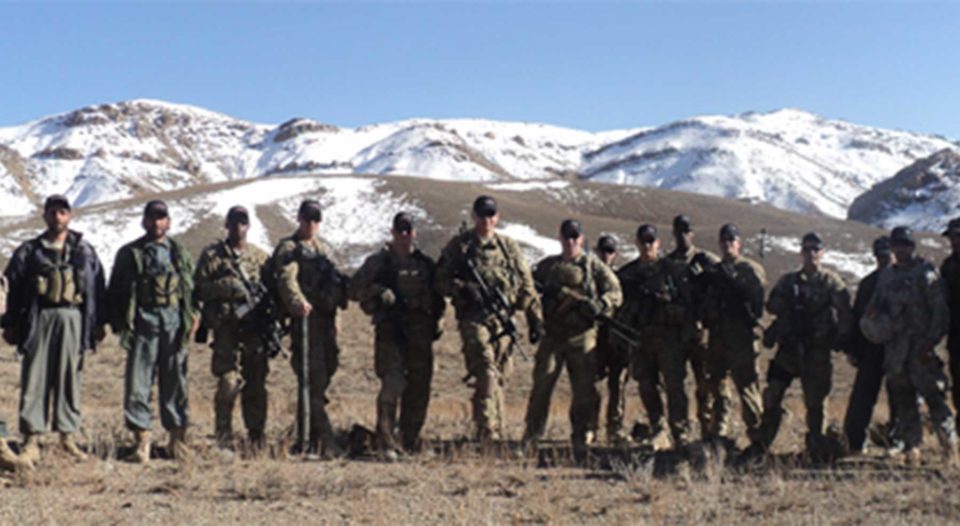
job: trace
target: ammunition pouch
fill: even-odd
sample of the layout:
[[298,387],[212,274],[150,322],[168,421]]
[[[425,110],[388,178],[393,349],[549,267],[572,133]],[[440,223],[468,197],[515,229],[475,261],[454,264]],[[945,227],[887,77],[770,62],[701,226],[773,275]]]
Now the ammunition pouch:
[[72,266],[61,263],[61,265],[44,265],[36,277],[36,293],[42,307],[74,306],[83,303],[82,287]]
[[154,275],[146,274],[142,276],[138,283],[138,301],[141,306],[150,307],[171,307],[178,306],[181,299],[178,292],[179,290],[180,279],[178,274],[171,272]]

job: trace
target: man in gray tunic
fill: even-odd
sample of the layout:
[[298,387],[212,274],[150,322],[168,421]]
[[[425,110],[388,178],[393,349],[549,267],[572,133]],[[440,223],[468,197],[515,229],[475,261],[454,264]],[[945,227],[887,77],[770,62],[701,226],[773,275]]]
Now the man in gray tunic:
[[47,228],[41,235],[22,244],[14,253],[4,273],[9,283],[6,311],[1,322],[4,340],[15,346],[22,357],[20,407],[19,414],[21,431],[24,437],[20,459],[33,463],[40,459],[39,438],[50,426],[60,434],[60,443],[64,451],[78,461],[87,457],[73,438],[80,425],[80,374],[84,351],[94,349],[95,342],[103,338],[103,326],[100,308],[103,303],[104,281],[103,269],[94,249],[79,233],[69,229],[72,212],[69,201],[62,195],[53,195],[45,201],[43,217]]

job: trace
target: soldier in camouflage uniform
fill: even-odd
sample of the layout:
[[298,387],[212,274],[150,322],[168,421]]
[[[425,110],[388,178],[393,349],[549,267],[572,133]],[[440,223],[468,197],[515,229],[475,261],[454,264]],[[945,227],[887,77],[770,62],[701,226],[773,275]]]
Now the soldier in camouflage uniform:
[[[293,350],[291,363],[301,388],[306,381],[309,391],[308,408],[303,405],[304,400],[298,400],[298,423],[302,421],[303,412],[309,409],[309,436],[303,436],[304,429],[299,430],[297,449],[303,453],[314,452],[333,457],[340,453],[326,409],[326,391],[338,366],[339,351],[336,339],[337,329],[337,309],[345,309],[347,304],[347,281],[328,257],[326,247],[318,236],[323,214],[317,200],[306,200],[301,203],[298,213],[298,229],[294,234],[281,240],[274,252],[271,264],[276,273],[276,285],[281,306],[293,319],[292,334]],[[302,356],[307,347],[308,370],[305,376],[302,367]]]
[[919,446],[922,440],[921,420],[916,401],[916,392],[922,396],[928,407],[930,419],[947,459],[952,462],[956,461],[957,436],[953,414],[946,402],[947,379],[943,369],[943,364],[934,349],[948,329],[949,315],[943,281],[932,264],[914,255],[915,241],[909,227],[898,226],[891,231],[891,245],[896,258],[896,263],[880,272],[875,293],[860,324],[865,336],[874,343],[884,345],[884,369],[896,409],[898,423],[894,431],[894,446],[889,452],[891,456],[911,462],[919,459]]
[[660,241],[654,225],[644,224],[637,231],[637,243],[640,254],[637,259],[621,268],[617,274],[623,288],[624,304],[617,315],[619,320],[637,329],[641,336],[641,345],[631,353],[631,371],[638,384],[640,396],[646,410],[654,437],[662,436],[667,428],[664,421],[664,408],[659,389],[661,382],[666,392],[669,426],[675,448],[682,449],[689,443],[690,427],[688,413],[688,400],[684,387],[689,340],[695,336],[692,297],[686,262],[659,256]]
[[533,384],[528,403],[525,421],[524,442],[534,443],[542,437],[546,426],[552,392],[565,366],[569,374],[572,391],[570,414],[572,432],[571,439],[575,455],[581,459],[587,451],[587,434],[593,417],[599,410],[599,396],[596,385],[595,351],[598,331],[597,317],[603,315],[610,316],[621,303],[621,292],[618,280],[611,269],[594,256],[583,251],[584,236],[579,221],[567,219],[561,224],[559,234],[562,251],[561,255],[549,256],[537,264],[533,273],[534,279],[542,293],[545,335],[536,353],[533,374]]
[[[376,429],[378,444],[385,459],[394,460],[400,451],[415,452],[419,447],[419,436],[427,415],[433,369],[433,342],[440,336],[439,323],[445,309],[445,299],[432,288],[437,264],[414,245],[417,233],[412,215],[401,212],[394,217],[391,231],[392,241],[379,251],[366,259],[350,282],[350,299],[359,302],[364,312],[372,316],[375,327],[374,356],[375,372],[382,382],[376,405],[377,422]],[[398,407],[400,440],[399,445],[396,436]]]
[[[606,438],[609,444],[621,446],[630,444],[630,436],[624,431],[623,422],[625,410],[626,388],[629,377],[629,353],[614,344],[612,335],[607,324],[600,324],[595,353],[599,380],[606,379],[608,397],[605,412]],[[595,251],[599,260],[612,269],[618,253],[616,238],[604,234],[598,239]],[[590,430],[594,434],[599,426],[599,410],[593,414]]]
[[[701,438],[706,441],[711,440],[710,430],[727,428],[727,423],[712,424],[714,402],[708,379],[707,361],[708,349],[708,333],[700,317],[702,313],[697,309],[690,309],[689,313],[694,330],[694,336],[688,340],[685,351],[689,359],[695,382],[695,393],[697,404],[696,414],[700,425]],[[694,305],[700,305],[706,292],[705,272],[719,263],[721,258],[711,252],[700,249],[693,244],[694,233],[691,219],[685,215],[677,215],[673,221],[673,235],[676,248],[666,256],[670,259],[685,263],[688,269],[686,278],[690,284]],[[725,380],[720,383],[721,404],[729,405],[732,400],[728,384]]]
[[763,394],[764,403],[760,437],[760,444],[767,449],[773,442],[781,424],[783,396],[794,379],[801,379],[807,422],[806,446],[808,452],[816,457],[824,451],[824,426],[825,406],[831,387],[832,371],[831,350],[844,348],[850,334],[852,318],[849,294],[845,283],[837,273],[822,266],[821,261],[824,251],[823,240],[819,234],[811,232],[804,235],[801,242],[802,268],[784,275],[772,289],[767,304],[768,311],[776,317],[764,342],[777,345],[777,352],[768,369],[767,386]]
[[952,397],[954,408],[960,408],[960,216],[949,221],[948,226],[942,234],[950,240],[952,252],[944,261],[939,269],[947,290],[947,301],[950,308],[950,316],[947,346],[949,357],[949,369],[952,382]]
[[246,241],[249,228],[249,213],[243,206],[234,206],[227,213],[225,225],[227,238],[210,245],[202,251],[195,273],[195,296],[202,305],[202,326],[213,331],[211,371],[217,379],[217,389],[214,397],[215,435],[222,448],[232,444],[232,413],[238,394],[242,401],[242,414],[250,442],[256,447],[262,446],[267,414],[267,393],[265,384],[268,371],[268,356],[261,337],[249,323],[242,323],[238,316],[238,309],[250,303],[250,288],[259,283],[269,260],[268,252]]
[[474,266],[489,286],[503,292],[511,310],[504,314],[511,315],[516,311],[525,311],[531,343],[538,343],[543,329],[541,309],[530,270],[514,240],[494,231],[499,218],[496,201],[491,196],[480,196],[474,201],[473,212],[474,228],[459,234],[450,241],[443,250],[438,266],[436,281],[437,290],[446,297],[451,297],[455,309],[468,376],[474,379],[473,415],[478,439],[484,442],[500,439],[503,407],[502,386],[509,363],[511,350],[509,340],[496,316],[484,312],[482,305],[482,293],[470,270],[470,265]]
[[187,371],[188,343],[199,322],[192,303],[194,266],[191,256],[180,243],[166,236],[171,224],[167,204],[154,199],[145,206],[142,224],[146,235],[120,248],[116,256],[111,275],[108,292],[111,325],[127,355],[124,396],[124,414],[127,426],[135,433],[136,446],[130,460],[144,464],[150,459],[150,430],[152,426],[151,393],[154,378],[158,377],[161,424],[169,433],[168,453],[176,459],[189,453],[184,440],[188,421]]
[[84,351],[93,349],[98,341],[103,338],[104,271],[93,247],[79,233],[68,229],[72,214],[70,204],[64,196],[55,195],[46,199],[43,216],[47,228],[41,235],[22,244],[14,253],[4,273],[9,285],[9,294],[5,305],[7,310],[2,321],[4,339],[16,347],[22,358],[20,410],[20,428],[25,438],[21,453],[23,461],[36,462],[40,458],[39,437],[46,431],[49,423],[59,433],[62,449],[78,461],[87,457],[74,442],[74,434],[79,430],[81,416],[79,405],[81,372]]
[[[893,263],[893,257],[888,236],[881,236],[873,242],[873,251],[878,267],[859,282],[853,305],[853,318],[852,335],[847,351],[852,363],[857,367],[857,371],[844,419],[844,430],[850,450],[857,453],[864,449],[866,434],[883,381],[883,346],[871,343],[864,336],[859,324],[875,291],[879,273]],[[896,419],[894,407],[890,406],[890,423],[894,423]],[[888,400],[892,399],[888,387]]]
[[763,309],[764,299],[765,273],[761,265],[740,255],[742,244],[738,228],[733,223],[721,226],[719,234],[719,245],[722,255],[720,264],[709,268],[705,276],[706,290],[702,305],[702,318],[709,332],[707,360],[707,376],[714,403],[708,436],[729,440],[729,430],[725,427],[728,421],[729,405],[721,394],[722,383],[729,373],[740,397],[742,416],[751,442],[759,439],[758,431],[762,413],[762,404],[756,362],[758,352],[756,328]]

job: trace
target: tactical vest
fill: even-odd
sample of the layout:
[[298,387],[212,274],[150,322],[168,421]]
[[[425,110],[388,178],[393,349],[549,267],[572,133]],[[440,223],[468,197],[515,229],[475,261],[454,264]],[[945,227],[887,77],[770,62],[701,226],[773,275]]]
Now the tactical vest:
[[36,272],[35,277],[35,292],[42,307],[59,307],[80,305],[83,301],[83,285],[82,272],[71,263],[74,249],[66,242],[61,251],[44,247],[42,241],[38,243],[35,255]]
[[432,315],[436,314],[437,306],[434,301],[437,297],[432,288],[434,270],[434,265],[430,259],[418,249],[411,252],[409,262],[401,265],[393,254],[386,252],[383,262],[383,266],[375,277],[374,282],[395,291],[405,310],[409,312],[416,312]]
[[172,244],[164,248],[155,243],[147,243],[143,250],[143,266],[137,282],[137,294],[140,305],[146,307],[168,307],[177,306],[181,300],[178,293],[180,280],[178,265],[178,257]]
[[495,234],[492,244],[485,242],[483,247],[474,239],[470,239],[463,245],[463,258],[472,260],[476,265],[478,271],[488,286],[496,288],[502,291],[510,304],[514,304],[517,300],[520,284],[520,270],[514,260],[515,255],[509,252],[506,245],[500,237]]
[[545,322],[552,328],[563,327],[567,332],[578,333],[591,328],[595,325],[595,320],[586,316],[577,306],[578,300],[563,292],[563,288],[569,290],[585,299],[596,300],[597,292],[593,274],[594,268],[594,261],[590,256],[586,255],[575,262],[564,261],[560,258],[556,259],[548,270],[544,286],[543,303]]

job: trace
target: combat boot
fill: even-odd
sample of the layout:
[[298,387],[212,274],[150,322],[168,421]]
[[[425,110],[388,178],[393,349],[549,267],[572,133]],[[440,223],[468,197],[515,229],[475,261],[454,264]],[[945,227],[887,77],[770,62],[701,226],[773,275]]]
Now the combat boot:
[[149,430],[135,430],[134,433],[135,441],[134,450],[128,458],[129,461],[134,463],[145,464],[149,462],[151,454],[151,435]]
[[65,452],[74,459],[80,462],[86,461],[88,458],[87,454],[82,451],[77,445],[75,441],[72,433],[60,433],[60,445],[64,452]]
[[20,451],[20,458],[25,461],[34,464],[40,460],[40,452],[39,439],[40,435],[35,433],[27,433],[26,435]]
[[15,454],[10,448],[6,440],[0,437],[0,469],[4,470],[33,469],[33,464],[32,463]]
[[168,455],[173,459],[178,460],[185,460],[189,458],[191,452],[186,443],[186,427],[176,427],[169,430],[169,436],[167,448]]

